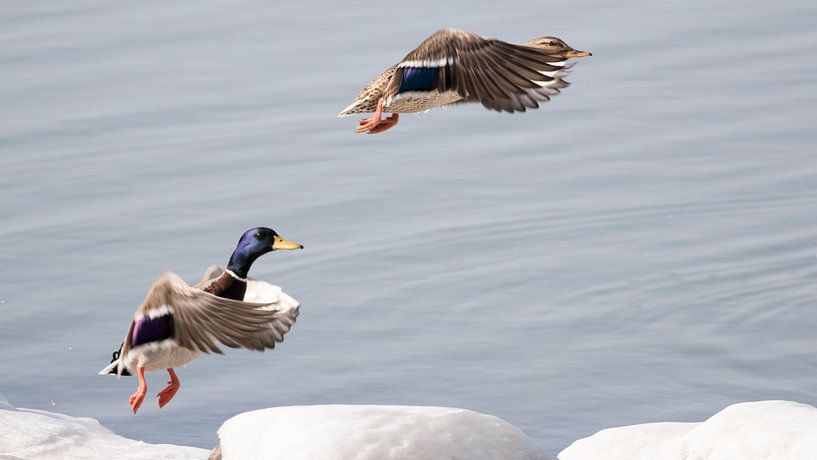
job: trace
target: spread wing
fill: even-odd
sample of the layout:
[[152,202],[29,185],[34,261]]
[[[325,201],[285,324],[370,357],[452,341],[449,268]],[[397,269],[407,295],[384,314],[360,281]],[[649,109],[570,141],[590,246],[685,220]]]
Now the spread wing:
[[559,93],[560,88],[568,87],[569,83],[562,80],[570,66],[565,63],[565,58],[550,54],[545,50],[529,46],[513,44],[453,29],[444,29],[433,34],[399,63],[392,79],[384,92],[387,106],[393,98],[407,97],[402,95],[419,91],[453,91],[459,94],[465,102],[479,102],[487,108],[499,111],[515,112],[537,107],[542,102]]
[[[295,299],[283,291],[281,287],[267,282],[248,277],[244,301],[266,304],[260,309],[274,311],[280,313],[275,320],[270,322],[267,328],[257,334],[256,338],[260,343],[277,342],[282,342],[285,335],[295,323],[299,313],[300,303]],[[224,272],[224,268],[213,264],[205,273],[197,286],[205,286]]]
[[263,309],[269,303],[251,303],[218,297],[189,285],[177,275],[170,273],[165,273],[156,280],[151,287],[143,304],[139,307],[125,342],[126,346],[132,347],[153,341],[171,338],[181,346],[193,350],[209,353],[222,353],[215,343],[220,342],[228,347],[261,350],[274,347],[275,341],[271,338],[260,341],[258,335],[269,327],[270,323],[278,320],[283,314],[276,310]]

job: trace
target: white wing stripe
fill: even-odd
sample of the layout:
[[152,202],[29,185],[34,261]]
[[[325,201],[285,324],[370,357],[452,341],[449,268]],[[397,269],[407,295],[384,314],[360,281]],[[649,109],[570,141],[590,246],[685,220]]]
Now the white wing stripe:
[[[163,305],[159,307],[152,309],[148,311],[148,318],[153,319],[171,314],[173,313],[173,308],[167,305]],[[144,315],[137,313],[134,317],[134,321],[138,321],[142,319]]]
[[443,67],[450,64],[453,64],[456,60],[452,57],[447,57],[436,60],[413,60],[401,62],[398,66],[398,68],[413,67]]

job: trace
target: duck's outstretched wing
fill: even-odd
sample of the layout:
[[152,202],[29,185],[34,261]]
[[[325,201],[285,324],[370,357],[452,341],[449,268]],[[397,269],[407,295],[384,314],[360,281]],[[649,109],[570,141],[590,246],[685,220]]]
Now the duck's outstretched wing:
[[265,330],[271,322],[276,321],[282,314],[276,310],[264,310],[268,303],[251,303],[218,297],[189,285],[177,275],[168,272],[160,276],[152,285],[144,301],[137,311],[125,345],[130,348],[157,340],[172,339],[180,346],[196,351],[222,353],[216,343],[219,342],[229,347],[261,350],[274,347],[274,340],[258,341],[257,334]]
[[[284,292],[281,287],[267,282],[248,277],[246,292],[243,301],[266,305],[259,309],[274,311],[279,313],[275,320],[270,322],[267,328],[257,334],[256,338],[260,344],[272,342],[274,347],[274,343],[283,341],[286,333],[292,328],[298,317],[300,304],[297,300]],[[210,280],[218,278],[224,271],[224,267],[213,265],[207,269],[198,286],[204,285]]]
[[453,91],[460,95],[465,102],[479,102],[487,108],[499,111],[515,112],[538,107],[540,102],[547,101],[570,83],[562,80],[570,66],[565,63],[566,58],[551,54],[544,50],[530,46],[513,44],[454,29],[443,29],[430,36],[398,64],[393,77],[383,93],[387,106],[395,99],[415,96],[417,92],[435,91],[442,93]]

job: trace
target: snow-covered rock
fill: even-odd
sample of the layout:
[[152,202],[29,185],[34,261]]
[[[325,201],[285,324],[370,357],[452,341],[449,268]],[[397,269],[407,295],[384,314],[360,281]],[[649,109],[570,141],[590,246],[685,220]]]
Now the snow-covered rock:
[[271,458],[291,460],[341,460],[453,459],[462,460],[496,459],[509,460],[539,460],[552,459],[519,429],[499,418],[463,409],[410,406],[327,405],[323,406],[299,406],[272,408],[242,413],[226,421],[219,430],[220,448],[224,460],[235,460]]
[[96,420],[89,418],[80,418],[43,411],[26,409],[15,409],[0,393],[0,459],[6,460],[29,459],[81,459],[85,460],[102,459],[207,459],[211,451],[198,448],[159,444],[150,444],[122,437],[102,426]]
[[[225,460],[263,459],[298,460],[375,460],[420,459],[472,460],[489,459],[514,460],[549,460],[553,459],[514,426],[496,417],[462,409],[434,407],[329,405],[272,408],[243,413],[229,419],[219,429],[220,445],[216,453]],[[788,401],[764,401],[734,404],[702,423],[654,423],[607,429],[575,442],[559,454],[558,460],[803,460],[817,458],[817,407]],[[0,460],[36,459],[208,459],[211,451],[192,447],[150,444],[122,437],[101,426],[96,420],[36,410],[16,408],[0,393]]]
[[804,460],[817,458],[817,407],[788,401],[763,401],[742,403],[730,406],[702,423],[655,423],[606,429],[586,438],[578,440],[559,454],[559,460],[745,460]]

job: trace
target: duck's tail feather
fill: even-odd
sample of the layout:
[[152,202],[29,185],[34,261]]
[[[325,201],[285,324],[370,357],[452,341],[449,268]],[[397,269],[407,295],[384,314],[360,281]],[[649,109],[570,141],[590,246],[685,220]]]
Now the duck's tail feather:
[[117,375],[128,376],[132,375],[128,371],[123,365],[120,372],[120,353],[122,348],[122,344],[119,349],[112,354],[112,358],[111,363],[100,371],[98,375],[105,375],[112,374]]
[[98,375],[117,374],[117,368],[119,363],[118,360],[111,363],[100,371]]

